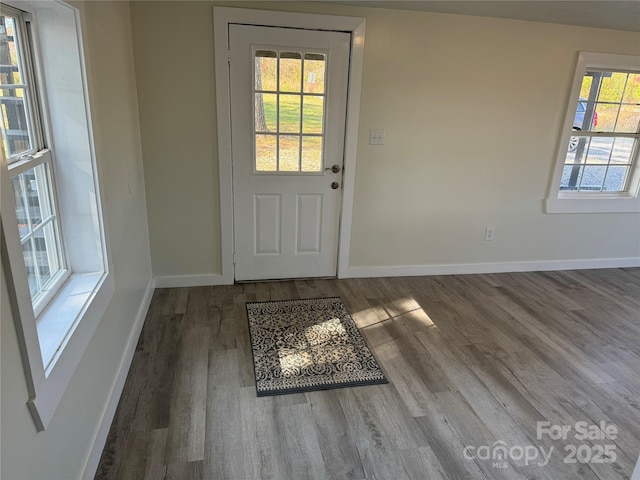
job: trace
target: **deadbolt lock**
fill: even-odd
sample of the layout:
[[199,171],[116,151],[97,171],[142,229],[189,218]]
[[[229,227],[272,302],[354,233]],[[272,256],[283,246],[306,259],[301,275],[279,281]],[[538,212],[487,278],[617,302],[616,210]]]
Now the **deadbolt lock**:
[[331,186],[332,190],[333,188],[334,190],[339,188],[340,184],[337,182],[332,182]]

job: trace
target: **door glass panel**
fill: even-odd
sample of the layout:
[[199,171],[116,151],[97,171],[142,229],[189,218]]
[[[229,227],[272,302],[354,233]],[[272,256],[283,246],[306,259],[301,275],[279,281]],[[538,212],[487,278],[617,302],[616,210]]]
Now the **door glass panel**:
[[323,146],[325,94],[326,55],[317,53],[304,53],[273,50],[257,50],[255,54],[254,77],[254,133],[255,145],[254,172],[321,172],[323,164]]
[[271,132],[275,133],[277,130],[276,116],[277,100],[277,94],[256,93],[254,109],[255,113],[255,132]]
[[298,52],[281,52],[280,55],[279,79],[280,83],[279,90],[283,92],[301,92],[302,60],[302,55]]
[[300,137],[291,135],[280,135],[279,140],[279,171],[299,171],[299,155]]
[[287,133],[300,133],[301,96],[297,95],[281,94],[279,100],[279,131]]
[[261,171],[265,172],[270,171],[277,171],[277,156],[276,135],[264,135],[256,134],[255,139],[256,165],[256,171]]
[[313,93],[322,94],[324,93],[325,73],[325,54],[306,53],[304,63],[304,93]]
[[303,133],[308,133],[321,134],[323,130],[324,110],[323,112],[324,100],[324,96],[313,96],[305,95],[303,102]]
[[258,50],[255,54],[255,90],[260,91],[277,91],[277,53],[273,51]]
[[322,168],[322,137],[318,136],[316,137],[304,136],[302,140],[302,155],[301,170],[304,172],[320,172]]

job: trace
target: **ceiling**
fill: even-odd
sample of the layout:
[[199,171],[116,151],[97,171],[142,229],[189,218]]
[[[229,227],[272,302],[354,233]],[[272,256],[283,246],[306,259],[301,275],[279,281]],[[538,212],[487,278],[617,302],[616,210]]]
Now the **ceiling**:
[[334,3],[371,7],[458,14],[477,16],[504,18],[583,26],[640,32],[640,0],[599,0],[595,1],[583,0],[521,0],[517,1],[509,0],[496,1],[492,0],[450,0],[446,1],[416,0],[341,0]]

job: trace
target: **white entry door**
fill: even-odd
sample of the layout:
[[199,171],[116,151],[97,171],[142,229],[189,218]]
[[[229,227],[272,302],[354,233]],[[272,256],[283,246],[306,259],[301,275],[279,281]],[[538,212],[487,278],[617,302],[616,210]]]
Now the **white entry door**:
[[234,210],[235,280],[249,280],[328,276],[336,276],[339,217],[341,209],[343,156],[350,45],[349,33],[240,25],[229,25]]

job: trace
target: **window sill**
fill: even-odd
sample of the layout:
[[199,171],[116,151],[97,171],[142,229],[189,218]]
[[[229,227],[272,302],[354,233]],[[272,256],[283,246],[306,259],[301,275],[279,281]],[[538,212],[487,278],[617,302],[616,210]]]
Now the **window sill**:
[[97,290],[104,273],[93,273],[89,274],[76,274],[69,277],[43,312],[37,319],[37,329],[43,364],[45,368],[45,375],[48,376],[56,361],[75,329],[78,323],[82,318],[90,303],[93,295]]
[[545,213],[549,214],[562,213],[640,213],[640,198],[627,195],[587,194],[565,193],[560,193],[557,198],[547,198],[545,202]]
[[45,378],[36,388],[36,395],[27,402],[39,430],[44,430],[51,419],[96,329],[106,310],[114,292],[113,274],[100,272],[96,273],[71,275],[47,308],[37,320],[37,329],[45,372]]

